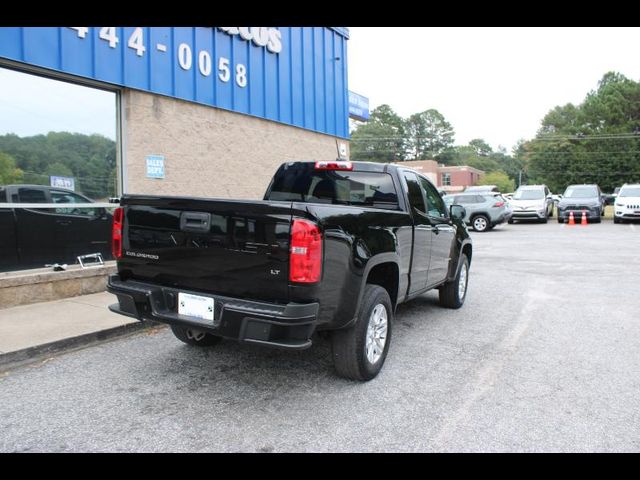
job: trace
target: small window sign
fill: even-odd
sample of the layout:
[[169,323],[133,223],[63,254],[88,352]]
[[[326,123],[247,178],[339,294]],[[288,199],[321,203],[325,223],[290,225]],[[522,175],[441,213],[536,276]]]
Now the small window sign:
[[50,186],[59,188],[63,188],[75,191],[75,181],[73,177],[50,176]]
[[149,178],[158,178],[162,179],[165,177],[164,164],[164,156],[160,155],[146,155],[146,176]]

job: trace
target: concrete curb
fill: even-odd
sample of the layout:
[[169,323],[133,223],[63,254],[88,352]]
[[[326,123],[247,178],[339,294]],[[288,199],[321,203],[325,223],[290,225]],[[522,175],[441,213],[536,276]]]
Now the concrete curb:
[[109,340],[129,335],[143,330],[160,327],[165,325],[152,321],[146,320],[142,322],[130,323],[73,337],[63,339],[7,353],[0,353],[0,372],[22,366],[39,361],[46,357],[53,355],[77,350]]

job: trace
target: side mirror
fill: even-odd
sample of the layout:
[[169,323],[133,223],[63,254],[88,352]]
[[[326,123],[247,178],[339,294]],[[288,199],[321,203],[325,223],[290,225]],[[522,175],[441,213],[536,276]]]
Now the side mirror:
[[460,205],[451,205],[450,208],[450,216],[455,219],[462,220],[466,215],[466,211],[464,207]]

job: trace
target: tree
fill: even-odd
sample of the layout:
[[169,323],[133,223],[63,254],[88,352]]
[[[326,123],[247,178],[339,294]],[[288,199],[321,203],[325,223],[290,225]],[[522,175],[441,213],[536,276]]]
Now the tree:
[[508,175],[501,171],[494,171],[486,174],[481,177],[478,183],[480,185],[496,185],[500,192],[508,193],[509,192],[513,192],[515,188],[515,182]]
[[434,109],[430,109],[423,112],[414,114],[407,119],[405,128],[407,139],[406,145],[407,147],[407,158],[412,160],[431,159],[437,156],[453,145],[454,137],[455,133],[453,127],[447,122],[442,114]]
[[404,120],[396,114],[390,106],[385,104],[377,107],[371,112],[369,122],[358,126],[351,136],[351,160],[382,162],[404,161],[405,139]]
[[488,156],[493,153],[492,148],[482,139],[473,139],[469,142],[469,146],[474,149],[477,156]]
[[23,175],[23,171],[16,167],[16,163],[14,158],[6,153],[0,152],[0,185],[5,185],[9,184],[18,183],[22,180]]
[[116,145],[114,141],[97,134],[91,135],[66,132],[50,132],[45,135],[37,135],[23,138],[13,134],[0,135],[0,151],[10,155],[15,161],[15,165],[24,172],[21,183],[49,184],[49,175],[69,176],[76,178],[76,189],[92,198],[104,198],[115,195],[114,182],[111,180],[115,171],[116,157]]
[[640,83],[631,80],[616,72],[607,72],[599,82],[597,89],[588,93],[582,103],[577,106],[570,104],[555,107],[546,114],[535,138],[525,145],[526,167],[532,182],[547,184],[552,190],[561,191],[570,183],[597,183],[604,191],[611,191],[622,183],[640,181],[640,102]]

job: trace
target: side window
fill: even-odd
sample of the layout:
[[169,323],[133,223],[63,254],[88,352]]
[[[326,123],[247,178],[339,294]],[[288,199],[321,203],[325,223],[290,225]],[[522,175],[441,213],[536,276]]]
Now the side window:
[[426,210],[422,193],[416,174],[410,172],[404,171],[403,176],[407,189],[409,200],[410,206],[418,210],[423,213],[426,213]]
[[97,209],[85,208],[74,208],[72,204],[91,203],[79,195],[69,192],[52,190],[51,193],[52,202],[58,204],[63,204],[65,205],[55,209],[55,212],[59,214],[74,215],[86,215],[93,216],[97,215]]
[[46,197],[44,191],[40,189],[28,188],[20,188],[18,191],[19,199],[20,203],[47,203]]
[[419,177],[421,185],[425,193],[425,196],[427,200],[427,214],[432,217],[443,218],[447,218],[446,207],[441,197],[431,183],[423,177]]

